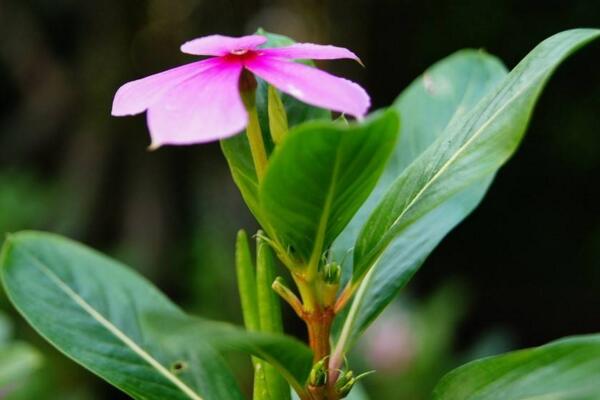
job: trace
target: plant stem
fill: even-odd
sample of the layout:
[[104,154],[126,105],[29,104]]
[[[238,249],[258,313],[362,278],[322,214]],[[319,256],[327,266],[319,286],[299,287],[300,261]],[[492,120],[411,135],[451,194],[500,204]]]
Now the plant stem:
[[275,280],[272,285],[273,290],[282,298],[288,303],[300,318],[304,318],[304,310],[302,304],[295,294],[286,286],[282,278],[278,276]]
[[[260,324],[260,330],[264,332],[283,334],[283,327],[279,298],[273,290],[272,285],[275,278],[275,258],[271,247],[257,234],[257,269],[256,276],[258,307],[258,312]],[[268,390],[273,400],[277,399],[285,400],[290,398],[290,388],[288,384],[278,371],[271,364],[263,363],[264,371],[264,379],[266,382]]]
[[326,308],[306,315],[306,322],[308,330],[309,344],[314,353],[314,357],[313,358],[315,363],[330,355],[331,350],[330,341],[330,332],[334,314],[330,308]]
[[236,246],[236,272],[243,316],[245,327],[250,331],[256,331],[260,330],[258,311],[256,287],[256,280],[253,262],[248,242],[247,234],[244,230],[240,230],[237,235]]

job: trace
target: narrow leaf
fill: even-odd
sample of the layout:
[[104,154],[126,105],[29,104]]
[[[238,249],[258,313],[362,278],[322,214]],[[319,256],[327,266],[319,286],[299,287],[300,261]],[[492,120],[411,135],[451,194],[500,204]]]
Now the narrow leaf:
[[[281,312],[281,306],[279,298],[272,289],[272,284],[275,278],[276,269],[275,257],[271,248],[260,236],[257,239],[257,280],[256,278],[257,290],[258,308],[260,327],[260,331],[263,332],[279,334],[283,333],[283,326]],[[264,381],[267,385],[267,390],[272,400],[279,399],[284,400],[289,399],[289,386],[283,378],[275,366],[271,365],[265,364],[263,369],[264,371]],[[260,376],[256,375],[255,385],[259,384],[263,381]]]
[[525,57],[494,92],[487,96],[469,113],[452,121],[442,136],[414,161],[395,182],[366,224],[358,239],[354,254],[354,281],[359,280],[376,261],[395,238],[413,222],[455,194],[492,173],[505,163],[516,149],[523,135],[537,99],[545,83],[557,66],[575,50],[597,37],[600,31],[596,30],[577,29],[560,33],[544,41]]
[[237,235],[236,248],[236,269],[239,293],[240,297],[243,316],[245,326],[250,331],[256,331],[260,330],[260,324],[258,312],[258,306],[256,280],[254,264],[252,260],[247,234],[244,230],[240,230]]
[[[392,155],[376,188],[335,243],[333,249],[335,259],[343,261],[345,280],[352,274],[352,260],[351,253],[360,231],[391,185],[403,171],[441,135],[451,121],[465,115],[508,74],[506,69],[498,59],[482,51],[474,50],[461,50],[435,64],[409,86],[395,101],[394,106],[403,117],[402,135]],[[347,328],[348,333],[355,337],[375,318],[409,280],[445,235],[466,217],[481,201],[492,179],[490,175],[447,200],[397,236],[380,260],[371,277],[362,290],[363,301],[355,309],[355,314],[347,322],[354,325]],[[338,334],[344,321],[344,313],[336,318],[334,334]]]
[[[557,66],[570,54],[599,35],[599,30],[579,29],[557,34],[538,45],[492,92],[487,95],[470,111],[453,117],[441,136],[410,164],[393,184],[362,229],[354,250],[354,285],[359,285],[350,313],[345,322],[338,351],[342,352],[383,308],[400,287],[404,285],[443,236],[477,205],[495,173],[515,151],[523,135],[537,99],[545,83]],[[438,231],[428,224],[435,223],[436,218],[447,218]],[[429,248],[424,254],[418,251],[418,247]],[[427,231],[432,233],[431,239],[424,236]],[[449,214],[445,213],[444,207],[450,207]],[[423,225],[423,219],[429,220]]]
[[268,85],[268,112],[270,133],[275,144],[280,144],[288,130],[288,123],[286,111],[278,91],[272,85]]

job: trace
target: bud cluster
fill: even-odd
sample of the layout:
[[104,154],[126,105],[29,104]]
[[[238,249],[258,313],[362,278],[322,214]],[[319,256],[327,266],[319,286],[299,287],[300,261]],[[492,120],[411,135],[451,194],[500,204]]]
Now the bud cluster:
[[309,377],[309,385],[313,387],[321,387],[327,384],[328,376],[328,371],[326,362],[328,357],[326,357],[315,363],[310,372]]

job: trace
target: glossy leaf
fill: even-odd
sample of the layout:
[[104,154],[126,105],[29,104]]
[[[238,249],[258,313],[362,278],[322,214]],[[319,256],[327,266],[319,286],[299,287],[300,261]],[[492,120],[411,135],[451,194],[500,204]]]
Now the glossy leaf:
[[395,144],[399,122],[395,110],[388,110],[372,117],[363,123],[352,124],[325,122],[316,122],[303,125],[290,131],[283,142],[273,154],[260,190],[260,200],[264,210],[264,215],[273,231],[268,233],[286,246],[293,249],[294,255],[305,263],[320,259],[321,255],[344,228],[373,189]]
[[587,400],[600,399],[600,380],[598,376],[600,369],[600,334],[563,339],[537,348],[522,350],[471,362],[447,374],[434,389],[433,400],[550,400]]
[[208,344],[218,350],[231,350],[244,352],[266,361],[277,369],[296,390],[301,390],[304,383],[312,366],[312,351],[303,343],[294,338],[281,334],[262,332],[249,332],[228,323],[211,321],[198,318],[164,316],[160,318],[154,318],[150,326],[161,336],[164,345],[174,345],[178,344],[194,347],[199,343]]
[[166,349],[160,346],[156,337],[143,329],[142,322],[145,315],[154,314],[184,316],[182,312],[146,280],[122,265],[88,248],[56,235],[38,232],[24,232],[7,237],[1,258],[1,277],[8,297],[33,328],[52,344],[71,358],[136,399],[152,400],[175,399],[196,400],[225,399],[238,400],[242,397],[232,377],[215,351],[207,346],[191,351],[186,348]]
[[558,65],[575,50],[599,35],[599,31],[580,29],[560,33],[542,42],[514,69],[500,86],[480,102],[470,113],[454,119],[449,125],[443,135],[412,163],[396,181],[367,222],[358,239],[354,254],[354,281],[360,279],[381,255],[394,238],[413,222],[469,185],[496,171],[515,151],[525,131],[535,103],[546,81]]
[[[435,64],[409,86],[395,101],[394,106],[403,117],[402,135],[375,190],[334,244],[334,255],[337,260],[343,260],[344,273],[347,277],[352,272],[352,257],[348,256],[362,227],[393,182],[413,160],[417,158],[435,139],[439,137],[450,122],[472,109],[482,97],[495,87],[506,76],[507,71],[500,61],[484,52],[475,50],[462,50]],[[469,214],[481,201],[491,181],[491,176],[476,183],[448,200],[417,221],[413,225],[398,236],[380,261],[368,286],[364,290],[365,299],[356,311],[352,336],[356,335],[366,327],[393,298],[412,276],[445,235]],[[336,333],[341,329],[342,317],[336,320]]]
[[[355,337],[383,308],[392,294],[411,277],[426,255],[414,253],[414,258],[402,259],[397,256],[404,254],[411,254],[412,246],[420,246],[419,240],[432,249],[447,231],[433,232],[433,238],[425,238],[418,230],[428,227],[419,224],[424,217],[434,223],[437,218],[449,218],[449,223],[442,224],[448,228],[456,224],[475,206],[483,194],[491,176],[515,151],[524,133],[535,103],[546,81],[560,62],[577,49],[598,36],[598,30],[579,29],[560,33],[542,42],[489,94],[484,97],[473,109],[452,119],[440,137],[409,165],[392,185],[361,231],[354,252],[354,266],[353,283],[360,284],[344,327],[342,347],[347,347]],[[398,283],[390,283],[393,277],[378,273],[380,266],[387,267],[396,262]],[[439,208],[455,196],[466,197],[452,205],[453,214]],[[475,187],[481,181],[480,194],[468,195],[465,190]]]
[[[353,248],[361,228],[391,185],[411,162],[415,160],[436,139],[440,136],[451,120],[465,114],[474,107],[481,98],[497,85],[500,80],[506,76],[506,69],[498,59],[482,51],[474,50],[461,50],[435,64],[413,82],[396,100],[393,105],[402,117],[402,133],[397,144],[375,189],[353,219],[334,244],[334,251],[338,260],[344,260],[344,266],[347,271],[352,271],[352,257],[346,257],[347,252]],[[421,257],[425,255],[429,252],[422,252]]]
[[[228,139],[221,141],[221,148],[226,158],[235,183],[238,187],[246,204],[263,227],[258,195],[258,181],[251,154],[247,137],[244,132]],[[281,94],[281,100],[287,113],[287,121],[290,127],[297,125],[306,121],[317,119],[330,119],[332,115],[329,111],[307,105],[286,94]],[[257,79],[258,85],[256,96],[256,105],[263,136],[268,153],[272,151],[273,145],[270,133],[270,127],[268,117],[268,84],[261,79]],[[269,40],[263,47],[281,47],[295,43],[292,39],[284,36],[270,33],[261,29],[257,33],[266,36]],[[306,61],[304,63],[313,64]]]

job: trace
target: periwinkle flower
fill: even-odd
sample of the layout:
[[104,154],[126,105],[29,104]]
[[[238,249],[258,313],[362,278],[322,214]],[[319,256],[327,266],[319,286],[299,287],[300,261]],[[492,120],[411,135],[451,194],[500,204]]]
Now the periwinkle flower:
[[147,110],[147,120],[153,148],[165,144],[188,144],[210,142],[231,136],[243,130],[247,124],[248,116],[240,94],[239,83],[243,71],[247,71],[263,79],[280,90],[306,103],[361,118],[366,114],[370,104],[369,96],[358,84],[332,75],[313,67],[294,62],[295,59],[336,59],[347,58],[359,61],[358,57],[347,49],[333,46],[300,43],[278,48],[258,48],[267,42],[267,37],[259,35],[236,37],[212,35],[189,41],[181,46],[181,51],[188,54],[212,57],[201,61],[194,62],[125,84],[116,92],[111,115],[120,116],[139,114]]

